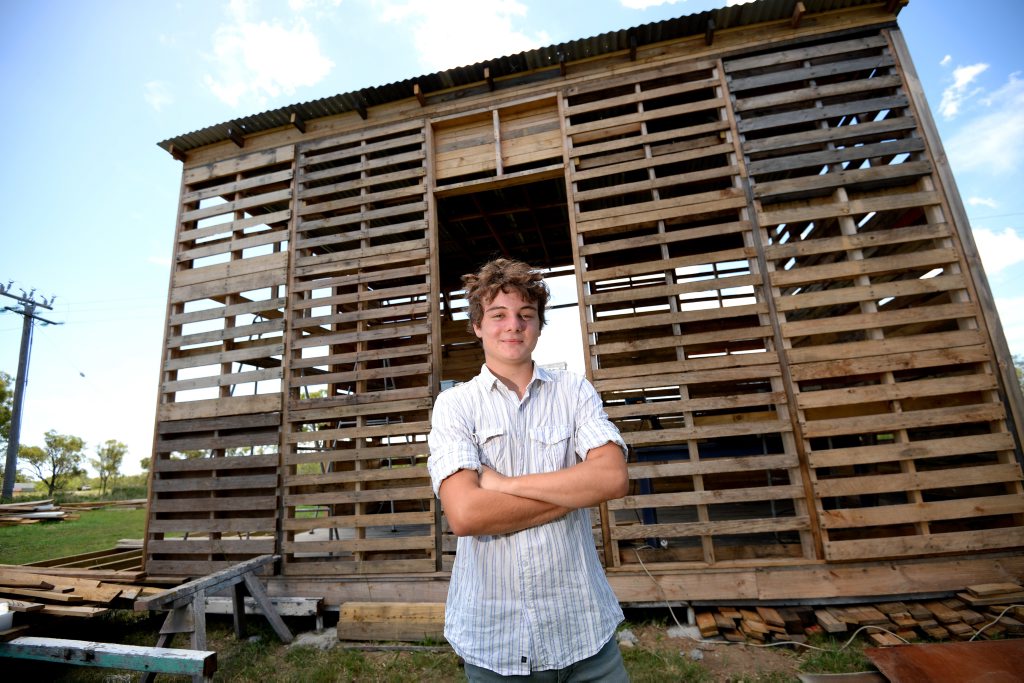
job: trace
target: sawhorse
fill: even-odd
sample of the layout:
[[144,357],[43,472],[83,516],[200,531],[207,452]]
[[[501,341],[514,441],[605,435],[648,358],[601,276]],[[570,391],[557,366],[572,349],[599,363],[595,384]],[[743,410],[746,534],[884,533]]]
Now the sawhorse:
[[[234,629],[237,638],[244,637],[245,606],[244,601],[246,589],[257,603],[278,637],[285,643],[290,643],[293,638],[256,575],[255,571],[280,559],[274,555],[264,555],[240,563],[202,578],[196,579],[153,596],[137,600],[134,604],[135,611],[163,610],[169,612],[161,628],[156,647],[167,648],[177,633],[189,633],[191,650],[206,650],[206,596],[232,587]],[[153,674],[147,674],[143,679],[143,683],[151,683]]]

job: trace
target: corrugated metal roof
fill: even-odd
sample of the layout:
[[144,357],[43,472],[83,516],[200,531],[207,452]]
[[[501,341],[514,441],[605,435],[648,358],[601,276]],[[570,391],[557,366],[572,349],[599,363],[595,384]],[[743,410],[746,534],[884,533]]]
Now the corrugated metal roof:
[[[564,56],[565,63],[630,49],[633,36],[638,47],[706,33],[709,19],[714,22],[715,31],[790,18],[797,0],[759,0],[751,3],[725,7],[554,45],[378,86],[295,104],[211,126],[162,141],[157,145],[168,151],[185,152],[231,139],[231,131],[244,136],[290,125],[293,112],[304,121],[352,112],[412,97],[414,84],[418,84],[424,94],[482,83],[485,78],[484,69],[488,68],[493,79],[523,74],[558,65]],[[802,0],[808,13],[818,13],[881,3],[877,0]],[[897,14],[902,2],[889,0]]]

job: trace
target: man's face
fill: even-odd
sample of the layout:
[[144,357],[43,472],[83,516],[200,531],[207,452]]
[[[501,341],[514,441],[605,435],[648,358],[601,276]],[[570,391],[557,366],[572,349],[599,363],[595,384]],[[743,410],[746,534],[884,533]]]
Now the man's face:
[[541,332],[537,305],[525,302],[517,292],[508,293],[500,291],[492,301],[485,302],[482,319],[479,325],[473,325],[476,336],[482,340],[486,361],[490,364],[496,363],[508,366],[514,366],[532,362],[532,354],[537,344]]

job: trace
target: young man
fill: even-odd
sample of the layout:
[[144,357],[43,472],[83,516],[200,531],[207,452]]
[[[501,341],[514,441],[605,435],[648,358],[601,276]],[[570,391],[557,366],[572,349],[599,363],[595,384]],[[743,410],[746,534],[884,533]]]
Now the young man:
[[470,307],[470,325],[483,346],[485,362],[478,376],[439,395],[433,412],[428,469],[452,531],[459,537],[446,608],[445,637],[464,661],[469,681],[525,680],[628,681],[614,635],[623,615],[597,556],[587,508],[626,494],[628,486],[624,441],[604,412],[600,398],[588,380],[572,373],[547,371],[535,365],[531,357],[542,330],[549,293],[541,275],[522,262],[500,259],[487,263],[479,273],[462,277]]

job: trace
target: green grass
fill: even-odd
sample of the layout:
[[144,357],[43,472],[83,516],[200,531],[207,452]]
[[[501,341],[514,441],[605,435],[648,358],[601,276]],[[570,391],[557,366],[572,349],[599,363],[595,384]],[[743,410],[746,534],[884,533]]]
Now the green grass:
[[709,683],[713,680],[709,672],[699,664],[691,661],[679,653],[670,655],[641,649],[626,649],[621,653],[632,683],[642,683],[646,682],[655,683],[663,681],[677,681],[681,683]]
[[139,539],[143,538],[146,515],[146,509],[129,510],[113,509],[82,511],[78,520],[52,521],[20,526],[0,527],[0,564],[24,564],[111,548],[121,539]]
[[809,644],[822,649],[818,650],[809,650],[801,658],[800,671],[807,673],[851,673],[876,670],[874,666],[863,652],[865,641],[860,638],[854,639],[849,645],[845,645],[846,641],[840,641],[830,637],[815,637],[809,640]]

